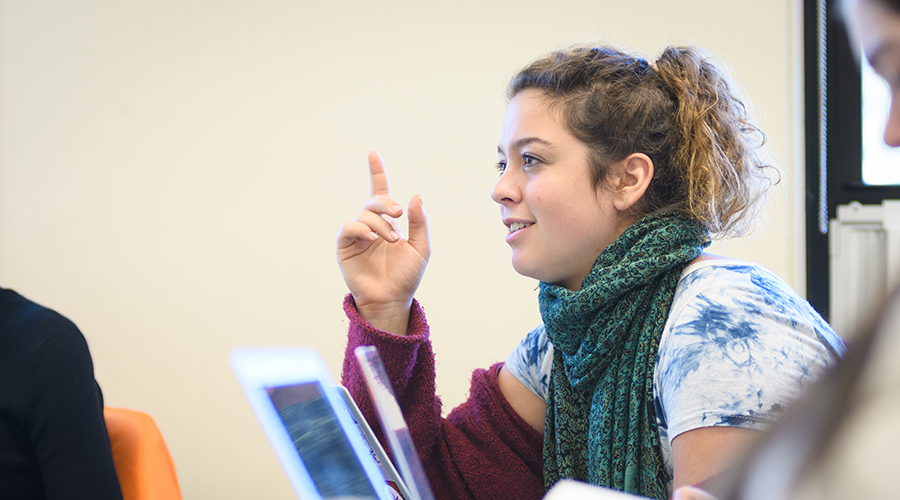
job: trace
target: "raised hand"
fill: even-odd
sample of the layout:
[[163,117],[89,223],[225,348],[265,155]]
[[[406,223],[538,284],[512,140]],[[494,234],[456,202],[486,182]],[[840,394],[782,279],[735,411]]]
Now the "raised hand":
[[408,206],[408,239],[403,239],[396,221],[403,213],[403,209],[390,196],[390,190],[382,159],[376,152],[370,152],[368,157],[372,194],[355,220],[343,225],[337,238],[337,257],[345,281],[356,302],[358,312],[375,327],[395,334],[405,334],[412,300],[422,278],[431,252],[427,218],[419,195],[413,196]]

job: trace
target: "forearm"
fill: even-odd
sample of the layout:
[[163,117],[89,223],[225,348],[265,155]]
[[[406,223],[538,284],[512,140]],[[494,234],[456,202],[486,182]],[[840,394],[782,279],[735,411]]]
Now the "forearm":
[[375,346],[383,360],[387,374],[420,452],[433,447],[434,435],[440,424],[440,401],[435,394],[434,358],[428,338],[428,328],[422,308],[414,301],[410,310],[407,336],[396,335],[380,330],[364,319],[357,311],[352,295],[347,295],[344,302],[344,309],[350,322],[347,345],[342,370],[342,382],[351,394],[377,435],[382,436],[380,423],[370,400],[366,384],[353,351],[357,346],[368,345]]
[[360,317],[355,309],[352,297],[348,296],[344,304],[350,323],[348,343],[343,369],[342,380],[377,434],[382,437],[381,429],[353,352],[357,345],[374,345],[380,352],[435,494],[438,499],[476,499],[493,500],[500,498],[540,499],[543,495],[542,436],[518,416],[502,395],[497,379],[501,364],[496,365],[489,370],[477,370],[473,375],[469,399],[451,412],[447,419],[440,419],[440,400],[435,396],[434,359],[423,312],[416,302],[411,309],[408,336],[398,336],[379,331]]

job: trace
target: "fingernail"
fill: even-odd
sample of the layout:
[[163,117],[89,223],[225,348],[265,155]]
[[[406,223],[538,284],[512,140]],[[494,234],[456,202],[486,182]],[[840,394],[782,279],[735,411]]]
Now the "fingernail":
[[370,233],[370,239],[373,241],[377,239],[378,238],[378,234],[374,231]]
[[390,234],[392,240],[398,240],[400,237],[400,235],[395,231],[391,231]]
[[394,205],[392,208],[392,211],[396,213],[402,211],[402,207],[398,205]]

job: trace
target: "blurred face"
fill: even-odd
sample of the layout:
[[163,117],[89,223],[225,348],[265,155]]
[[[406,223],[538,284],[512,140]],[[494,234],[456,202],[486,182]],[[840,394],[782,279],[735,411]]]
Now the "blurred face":
[[562,123],[559,113],[541,93],[535,90],[527,90],[517,95],[509,104],[504,118],[498,150],[502,174],[492,193],[492,199],[500,205],[501,218],[508,231],[506,239],[512,250],[512,265],[519,274],[574,290],[580,289],[582,280],[589,272],[599,254],[627,228],[630,223],[613,207],[613,191],[602,183],[600,188],[594,189],[591,179],[586,146],[569,132]]
[[853,41],[859,45],[865,57],[879,75],[888,82],[891,92],[891,107],[884,134],[884,141],[891,146],[900,146],[900,16],[887,8],[877,0],[850,0],[847,5],[847,24]]

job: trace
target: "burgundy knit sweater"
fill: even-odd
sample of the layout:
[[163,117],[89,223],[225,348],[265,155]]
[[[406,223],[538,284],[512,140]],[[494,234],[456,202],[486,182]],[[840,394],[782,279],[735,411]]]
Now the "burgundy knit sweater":
[[480,369],[473,372],[469,399],[456,408],[445,418],[441,418],[441,402],[435,391],[435,362],[424,313],[417,301],[413,302],[407,336],[394,335],[374,328],[358,314],[352,295],[346,295],[344,309],[350,321],[348,343],[343,365],[342,382],[350,392],[380,440],[385,443],[377,415],[370,401],[365,382],[353,353],[354,348],[361,345],[374,345],[380,353],[437,500],[477,499],[482,500],[521,499],[539,499],[544,495],[542,447],[544,438],[520,417],[510,406],[500,391],[497,378],[502,362],[486,370]]

